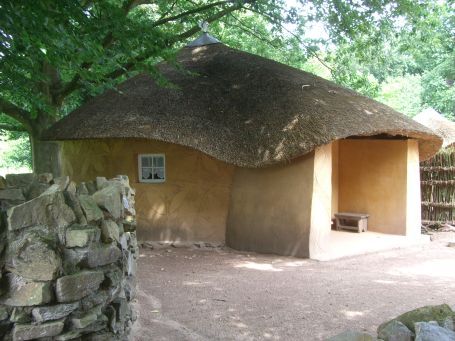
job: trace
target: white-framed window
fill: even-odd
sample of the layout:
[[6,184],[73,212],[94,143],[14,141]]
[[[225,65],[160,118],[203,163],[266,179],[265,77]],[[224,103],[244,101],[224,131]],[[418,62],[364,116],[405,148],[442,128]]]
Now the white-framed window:
[[165,154],[139,154],[138,159],[139,178],[139,182],[152,183],[160,183],[164,182],[166,177],[165,168]]

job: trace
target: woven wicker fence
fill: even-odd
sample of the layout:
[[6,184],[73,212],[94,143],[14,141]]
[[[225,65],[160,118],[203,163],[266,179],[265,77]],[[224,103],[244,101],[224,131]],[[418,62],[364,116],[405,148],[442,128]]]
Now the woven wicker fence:
[[442,150],[431,159],[420,164],[421,182],[422,210],[422,223],[425,225],[432,225],[449,223],[450,224],[455,224],[455,148]]

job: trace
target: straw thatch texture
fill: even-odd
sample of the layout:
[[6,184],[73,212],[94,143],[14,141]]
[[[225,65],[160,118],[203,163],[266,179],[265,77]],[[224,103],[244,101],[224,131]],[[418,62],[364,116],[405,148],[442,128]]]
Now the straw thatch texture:
[[167,64],[160,65],[161,72],[176,86],[166,88],[158,86],[149,75],[139,75],[121,84],[117,92],[110,90],[90,101],[53,126],[45,137],[50,140],[86,139],[91,138],[143,138],[160,140],[192,147],[225,162],[244,167],[259,167],[281,162],[300,156],[334,140],[355,135],[374,135],[383,133],[405,136],[419,139],[421,158],[429,158],[440,148],[441,140],[431,131],[414,121],[382,104],[316,76],[276,62],[230,48],[222,44],[183,49],[177,58],[186,71],[178,70]]
[[427,108],[414,117],[416,121],[429,128],[435,132],[443,138],[443,148],[455,146],[455,122],[450,121],[432,108]]

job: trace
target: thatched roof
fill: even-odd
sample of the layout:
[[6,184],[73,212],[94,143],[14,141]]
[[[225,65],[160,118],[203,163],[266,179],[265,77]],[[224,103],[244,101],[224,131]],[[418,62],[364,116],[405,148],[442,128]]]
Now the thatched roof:
[[429,128],[437,134],[443,138],[443,148],[455,146],[455,122],[450,121],[435,110],[431,108],[427,108],[414,117],[416,121]]
[[230,48],[222,44],[213,44],[204,46],[183,48],[177,57],[184,69],[179,70],[167,64],[162,64],[160,68],[165,77],[173,83],[175,87],[159,87],[149,75],[138,75],[119,85],[118,92],[110,90],[88,102],[51,127],[45,136],[49,140],[60,140],[106,138],[141,138],[161,140],[194,148],[225,162],[244,167],[260,167],[285,161],[305,154],[334,140],[356,135],[372,135],[383,134],[398,135],[419,139],[421,158],[429,158],[440,148],[441,140],[425,127],[384,105],[312,74],[254,55]]

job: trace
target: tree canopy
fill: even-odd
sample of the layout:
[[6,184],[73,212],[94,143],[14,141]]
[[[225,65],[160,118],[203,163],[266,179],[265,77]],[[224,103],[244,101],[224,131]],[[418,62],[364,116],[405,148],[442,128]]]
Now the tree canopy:
[[416,4],[416,9],[407,20],[395,20],[395,26],[383,31],[381,36],[365,34],[354,42],[340,44],[332,51],[329,58],[334,64],[333,78],[339,82],[385,102],[399,110],[411,116],[426,107],[432,107],[451,119],[455,119],[455,89],[454,85],[455,75],[455,2],[451,0],[445,1],[434,1]]
[[[419,94],[423,101],[448,115],[453,114],[454,53],[453,48],[454,25],[453,0],[440,1],[424,0],[363,0],[353,1],[331,0],[220,0],[153,0],[63,0],[59,1],[45,0],[4,0],[0,5],[0,130],[28,133],[32,137],[35,161],[50,154],[46,148],[40,152],[40,135],[48,126],[95,95],[140,72],[149,72],[161,81],[154,65],[163,60],[173,62],[174,53],[200,31],[199,24],[202,20],[212,23],[211,32],[228,45],[315,72],[322,73],[340,83],[379,99],[400,98],[386,93],[382,87],[397,77],[403,77],[409,82],[419,81]],[[307,33],[315,27],[325,28],[320,37],[312,37]],[[419,106],[415,104],[409,112],[414,113]]]

